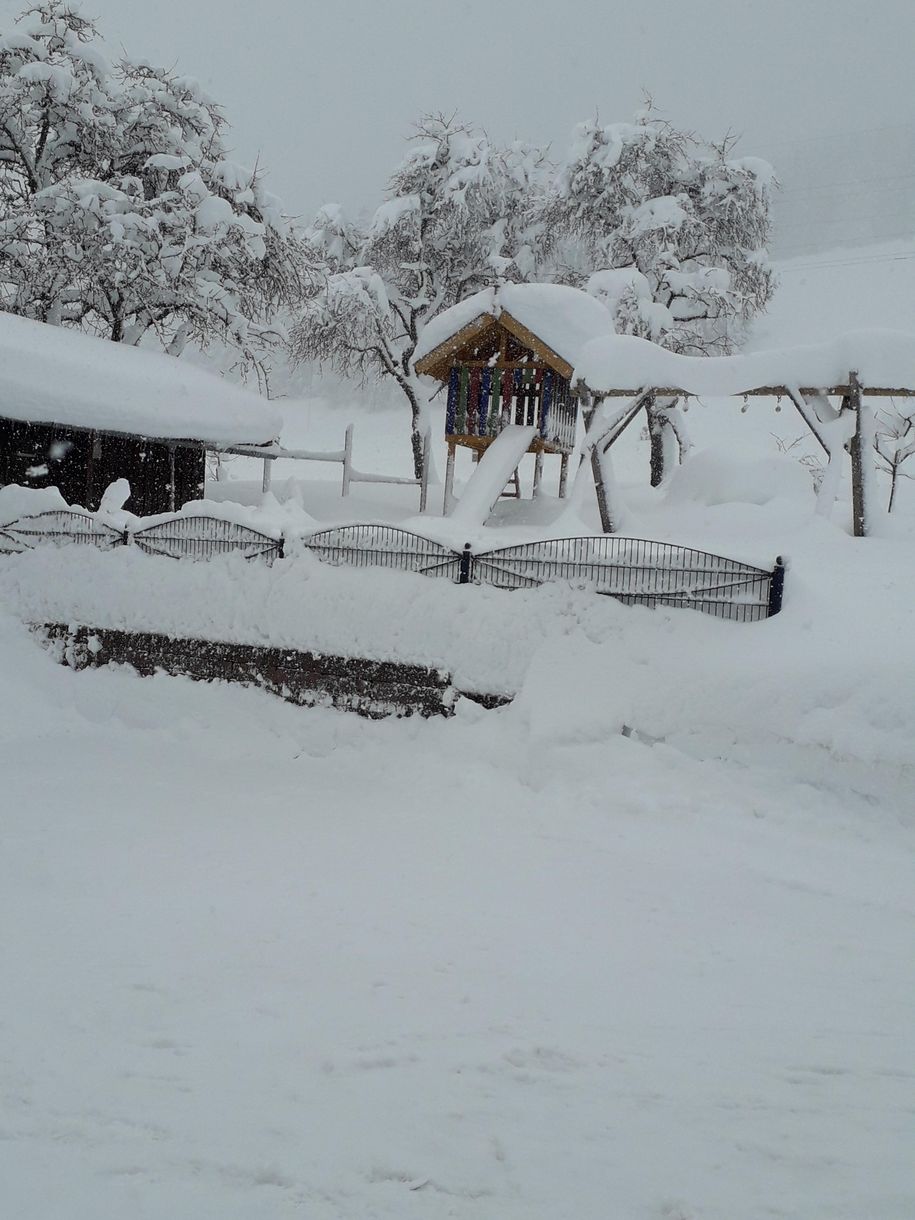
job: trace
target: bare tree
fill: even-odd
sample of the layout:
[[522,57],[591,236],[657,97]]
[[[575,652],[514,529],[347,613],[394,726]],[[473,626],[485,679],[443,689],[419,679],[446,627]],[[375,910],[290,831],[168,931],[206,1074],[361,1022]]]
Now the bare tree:
[[904,465],[915,452],[915,407],[909,407],[907,412],[900,411],[891,399],[892,405],[889,410],[878,412],[874,442],[878,468],[890,475],[890,490],[887,511],[892,513],[896,497],[898,480],[902,477],[913,478],[912,474],[902,469]]

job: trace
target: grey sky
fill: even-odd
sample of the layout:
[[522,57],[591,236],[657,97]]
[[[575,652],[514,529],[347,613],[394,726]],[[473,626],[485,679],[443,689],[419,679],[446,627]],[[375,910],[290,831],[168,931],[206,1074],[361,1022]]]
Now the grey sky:
[[[912,50],[915,45],[915,0],[630,0],[450,0],[85,0],[82,7],[98,17],[108,42],[198,77],[228,112],[237,157],[248,163],[260,154],[272,187],[292,212],[309,215],[320,202],[336,198],[351,209],[375,204],[412,121],[422,110],[458,110],[498,138],[521,137],[564,151],[573,123],[597,111],[608,121],[631,116],[644,86],[673,120],[714,137],[729,128],[744,133],[739,150],[802,168],[811,137],[864,132],[915,123]],[[26,0],[0,0],[4,27]]]

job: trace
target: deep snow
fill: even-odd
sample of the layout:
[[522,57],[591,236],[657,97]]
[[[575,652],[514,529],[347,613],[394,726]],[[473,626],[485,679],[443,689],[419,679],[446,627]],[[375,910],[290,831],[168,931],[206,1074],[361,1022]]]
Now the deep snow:
[[[820,745],[743,733],[744,723],[690,726],[689,708],[663,744],[621,736],[611,720],[589,718],[546,656],[515,706],[491,714],[463,704],[456,721],[367,723],[342,713],[296,710],[257,692],[114,672],[73,673],[51,666],[20,628],[3,619],[0,651],[5,844],[0,863],[3,926],[2,1169],[7,1214],[22,1220],[271,1216],[348,1217],[666,1217],[908,1220],[915,1202],[911,1168],[913,1018],[912,771],[893,760],[874,765]],[[591,682],[601,650],[581,651],[570,677]],[[625,688],[638,666],[650,685],[650,658],[636,654],[622,667]],[[836,678],[835,707],[858,697]],[[743,706],[735,684],[727,708]]]
[[[915,1211],[912,1133],[915,1128],[915,715],[913,497],[904,487],[898,512],[868,541],[847,537],[847,499],[824,520],[791,443],[802,429],[772,405],[707,400],[687,416],[704,451],[660,494],[645,487],[645,455],[633,428],[616,455],[629,532],[699,546],[768,566],[779,552],[790,559],[783,614],[760,625],[725,624],[688,612],[633,609],[560,587],[511,594],[396,573],[337,571],[300,554],[269,569],[230,560],[199,564],[73,548],[0,559],[0,1178],[4,1214],[19,1220],[141,1220],[281,1218],[415,1220],[909,1220]],[[462,700],[453,720],[367,722],[343,713],[289,706],[261,692],[109,669],[77,674],[54,665],[22,627],[21,618],[107,616],[111,626],[129,623],[444,662],[466,679],[516,692],[512,705],[488,712]],[[448,535],[449,523],[416,516],[415,488],[361,487],[341,502],[336,468],[278,462],[273,497],[261,508],[225,508],[265,527],[384,516]],[[539,502],[501,503],[485,535],[495,542],[595,528],[594,496],[562,506],[546,494]],[[409,473],[406,412],[361,413],[355,440],[359,468]],[[288,442],[336,449],[348,414],[316,403],[287,405]],[[256,501],[257,464],[237,458],[221,495]]]

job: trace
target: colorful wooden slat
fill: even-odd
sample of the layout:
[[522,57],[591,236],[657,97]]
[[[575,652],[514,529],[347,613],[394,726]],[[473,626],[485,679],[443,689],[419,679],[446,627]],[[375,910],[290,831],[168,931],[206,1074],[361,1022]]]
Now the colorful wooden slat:
[[540,434],[542,439],[548,439],[549,418],[553,397],[554,375],[551,369],[544,374],[541,390],[540,427]]
[[478,435],[479,403],[481,379],[481,370],[473,367],[470,372],[469,386],[467,404],[467,415],[466,434],[473,436]]
[[532,426],[534,422],[533,411],[534,370],[529,367],[524,369],[524,397],[523,422],[525,426]]
[[487,367],[482,370],[480,382],[477,435],[481,437],[488,435],[488,421],[491,389],[493,376],[493,370]]
[[446,418],[446,435],[455,435],[456,416],[458,401],[460,378],[460,370],[456,365],[451,368],[449,376]]
[[524,421],[523,410],[523,373],[521,369],[515,369],[512,379],[512,390],[515,403],[515,415],[514,422],[523,425]]
[[469,371],[466,366],[462,366],[460,372],[460,382],[458,408],[456,425],[457,427],[457,433],[462,435],[466,434],[467,418],[467,408],[469,385]]
[[502,384],[502,393],[501,428],[509,425],[512,421],[512,400],[514,384],[514,375],[511,371],[507,370],[503,373]]

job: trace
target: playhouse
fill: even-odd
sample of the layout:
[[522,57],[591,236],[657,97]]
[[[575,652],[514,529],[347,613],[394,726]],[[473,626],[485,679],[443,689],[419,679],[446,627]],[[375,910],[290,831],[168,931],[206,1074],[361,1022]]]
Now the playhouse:
[[448,461],[446,473],[446,502],[450,499],[456,446],[467,447],[478,460],[507,427],[534,429],[519,438],[528,442],[519,448],[518,461],[526,451],[536,454],[534,485],[536,493],[545,454],[561,457],[560,496],[565,494],[569,459],[574,447],[579,403],[571,385],[575,363],[583,344],[610,333],[609,313],[598,301],[578,289],[550,284],[509,284],[481,291],[437,315],[424,329],[415,356],[415,370],[447,386],[446,434]]

